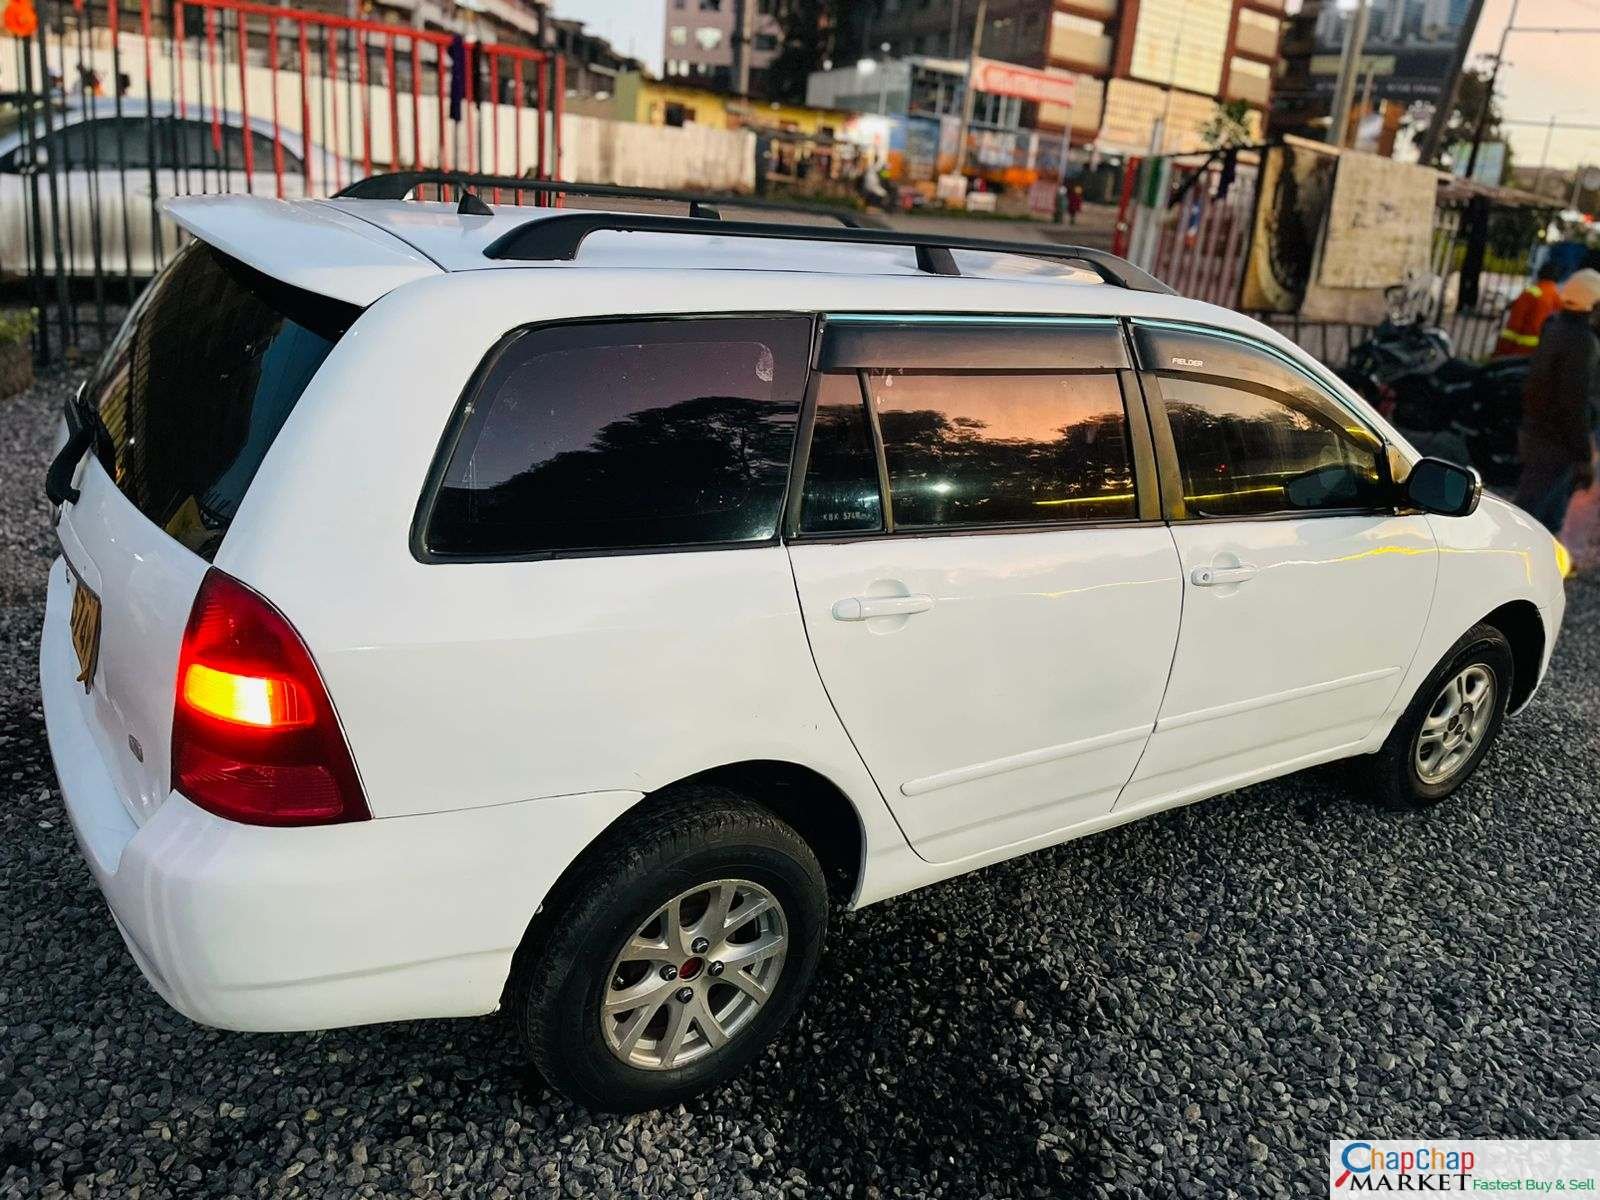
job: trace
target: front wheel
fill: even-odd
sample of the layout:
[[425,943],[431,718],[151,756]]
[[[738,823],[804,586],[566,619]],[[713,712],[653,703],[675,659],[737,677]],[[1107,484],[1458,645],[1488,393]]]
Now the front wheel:
[[1371,757],[1367,767],[1379,801],[1387,807],[1400,810],[1427,808],[1442,802],[1469,778],[1498,734],[1503,721],[1513,681],[1514,656],[1504,635],[1493,626],[1477,625],[1456,644],[1424,684],[1379,751]]
[[747,800],[720,789],[700,789],[619,825],[592,851],[545,921],[541,952],[520,956],[510,995],[510,1012],[530,1055],[548,1083],[593,1110],[634,1111],[672,1105],[725,1081],[749,1065],[800,1006],[820,954],[829,910],[824,875],[810,847],[791,827]]

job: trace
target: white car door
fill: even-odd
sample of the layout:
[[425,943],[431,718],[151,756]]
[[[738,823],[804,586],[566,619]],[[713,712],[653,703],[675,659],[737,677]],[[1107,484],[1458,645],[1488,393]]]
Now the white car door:
[[1181,582],[1170,532],[1160,521],[1148,427],[1141,413],[1130,423],[1125,396],[1139,403],[1121,330],[1115,321],[929,322],[830,318],[825,327],[809,449],[791,515],[790,555],[815,662],[839,716],[912,845],[925,859],[948,861],[1042,838],[1110,810],[1148,741],[1169,669],[1179,620]]
[[1433,597],[1438,564],[1436,544],[1426,517],[1396,513],[1381,440],[1357,415],[1288,358],[1245,338],[1175,326],[1136,322],[1134,332],[1163,472],[1163,491],[1184,575],[1184,615],[1169,685],[1151,743],[1118,806],[1207,794],[1333,756],[1365,738],[1391,702],[1420,641]]

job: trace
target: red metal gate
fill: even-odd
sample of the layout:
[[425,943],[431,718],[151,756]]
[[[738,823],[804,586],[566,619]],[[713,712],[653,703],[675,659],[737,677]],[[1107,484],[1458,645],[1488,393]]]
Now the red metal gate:
[[415,28],[242,0],[53,0],[40,6],[39,29],[0,57],[0,90],[17,96],[18,120],[11,147],[0,140],[0,187],[16,190],[0,196],[0,275],[29,278],[39,307],[54,307],[56,345],[72,345],[89,320],[78,311],[85,294],[92,294],[93,327],[105,330],[108,306],[127,303],[183,238],[159,211],[161,198],[201,192],[245,192],[282,198],[328,195],[374,171],[426,168],[548,179],[559,177],[565,62],[544,50],[433,29]]

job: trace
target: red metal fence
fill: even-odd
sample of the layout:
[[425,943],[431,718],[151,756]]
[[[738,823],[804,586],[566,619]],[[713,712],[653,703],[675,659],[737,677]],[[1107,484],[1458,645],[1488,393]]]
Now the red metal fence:
[[539,49],[437,30],[395,25],[244,0],[54,0],[39,7],[39,30],[0,56],[0,91],[15,95],[19,122],[8,143],[0,122],[0,189],[0,220],[0,275],[28,277],[38,305],[59,307],[56,345],[71,345],[84,325],[76,300],[91,292],[95,327],[105,328],[107,303],[128,302],[183,238],[159,211],[161,198],[199,192],[243,192],[286,198],[329,194],[375,171],[430,168],[550,179],[559,177],[565,62]]

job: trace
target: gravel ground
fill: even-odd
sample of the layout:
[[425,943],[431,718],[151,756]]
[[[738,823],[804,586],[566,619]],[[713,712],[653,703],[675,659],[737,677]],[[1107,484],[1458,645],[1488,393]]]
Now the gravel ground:
[[1320,772],[1252,789],[1000,866],[838,920],[807,1012],[754,1072],[721,1095],[672,1112],[599,1120],[553,1096],[521,1064],[498,1020],[416,1023],[302,1035],[238,1035],[199,1028],[165,1008],[138,976],[73,845],[50,770],[34,672],[50,538],[40,489],[50,421],[70,382],[57,376],[0,412],[0,1196],[1014,1196],[1279,1196],[1320,1189],[1329,1138],[1353,1136],[1600,1136],[1600,887],[1596,887],[1596,778],[1600,776],[1600,579],[1572,583],[1566,635],[1543,693],[1460,797],[1430,816],[1391,817],[1343,795],[1336,772]]

